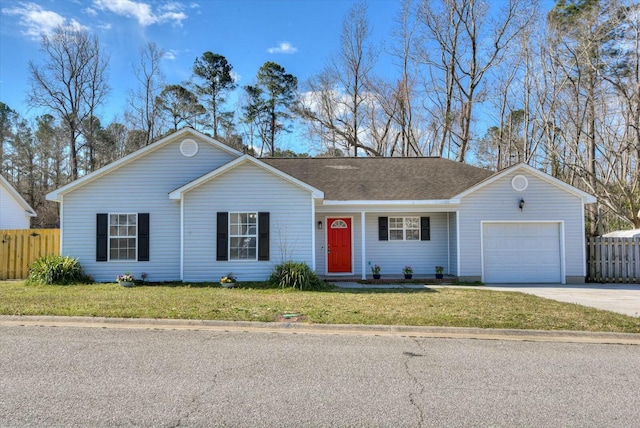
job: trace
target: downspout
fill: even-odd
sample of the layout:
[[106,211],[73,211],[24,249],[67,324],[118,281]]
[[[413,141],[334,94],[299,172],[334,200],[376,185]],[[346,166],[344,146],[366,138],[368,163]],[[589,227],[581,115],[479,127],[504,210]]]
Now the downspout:
[[60,255],[64,255],[63,249],[64,231],[64,214],[63,195],[60,200],[60,232],[59,253]]
[[316,222],[315,203],[314,198],[312,193],[311,196],[311,236],[312,264],[311,268],[315,273],[316,269],[316,233],[317,235],[316,226]]
[[457,269],[456,276],[459,278],[461,275],[461,263],[460,252],[461,248],[460,241],[461,241],[460,234],[460,223],[459,225],[460,217],[460,211],[456,211],[456,232],[457,246],[456,250],[457,254],[456,253],[457,263]]
[[364,211],[361,211],[361,249],[362,247],[361,254],[362,252],[361,261],[361,279],[366,281],[366,242],[365,233],[366,229],[365,224],[365,220],[366,216]]
[[451,244],[450,231],[450,214],[451,213],[447,212],[447,271],[450,272],[451,270],[451,253],[450,248]]
[[184,195],[181,195],[180,202],[180,281],[184,281]]

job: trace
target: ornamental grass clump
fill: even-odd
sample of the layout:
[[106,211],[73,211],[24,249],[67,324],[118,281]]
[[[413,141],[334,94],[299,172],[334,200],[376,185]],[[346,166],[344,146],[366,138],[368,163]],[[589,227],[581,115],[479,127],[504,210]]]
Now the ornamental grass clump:
[[66,256],[45,256],[37,259],[29,266],[29,276],[27,280],[27,284],[34,285],[66,285],[78,283],[85,283],[90,280],[83,272],[81,265],[77,259]]
[[319,290],[327,288],[326,284],[306,263],[302,262],[287,261],[274,267],[274,270],[268,280],[270,285],[284,288],[291,288],[303,290]]

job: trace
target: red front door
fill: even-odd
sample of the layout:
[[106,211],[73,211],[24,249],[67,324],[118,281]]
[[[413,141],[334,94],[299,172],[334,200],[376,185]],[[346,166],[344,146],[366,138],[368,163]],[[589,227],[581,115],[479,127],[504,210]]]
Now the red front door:
[[327,233],[328,273],[350,273],[352,270],[352,254],[351,231],[351,218],[327,218]]

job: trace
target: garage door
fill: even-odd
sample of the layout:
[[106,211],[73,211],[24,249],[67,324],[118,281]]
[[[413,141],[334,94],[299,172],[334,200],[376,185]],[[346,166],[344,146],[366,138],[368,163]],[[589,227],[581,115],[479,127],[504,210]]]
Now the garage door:
[[561,283],[560,225],[556,223],[484,223],[483,231],[484,283]]

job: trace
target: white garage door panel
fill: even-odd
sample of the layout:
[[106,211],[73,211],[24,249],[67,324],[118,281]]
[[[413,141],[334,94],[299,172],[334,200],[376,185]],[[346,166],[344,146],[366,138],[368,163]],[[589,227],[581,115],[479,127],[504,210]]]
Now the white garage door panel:
[[521,283],[533,283],[537,282],[556,283],[561,282],[560,227],[558,223],[490,223],[484,224],[483,231],[484,282],[491,283],[504,283],[508,282]]

